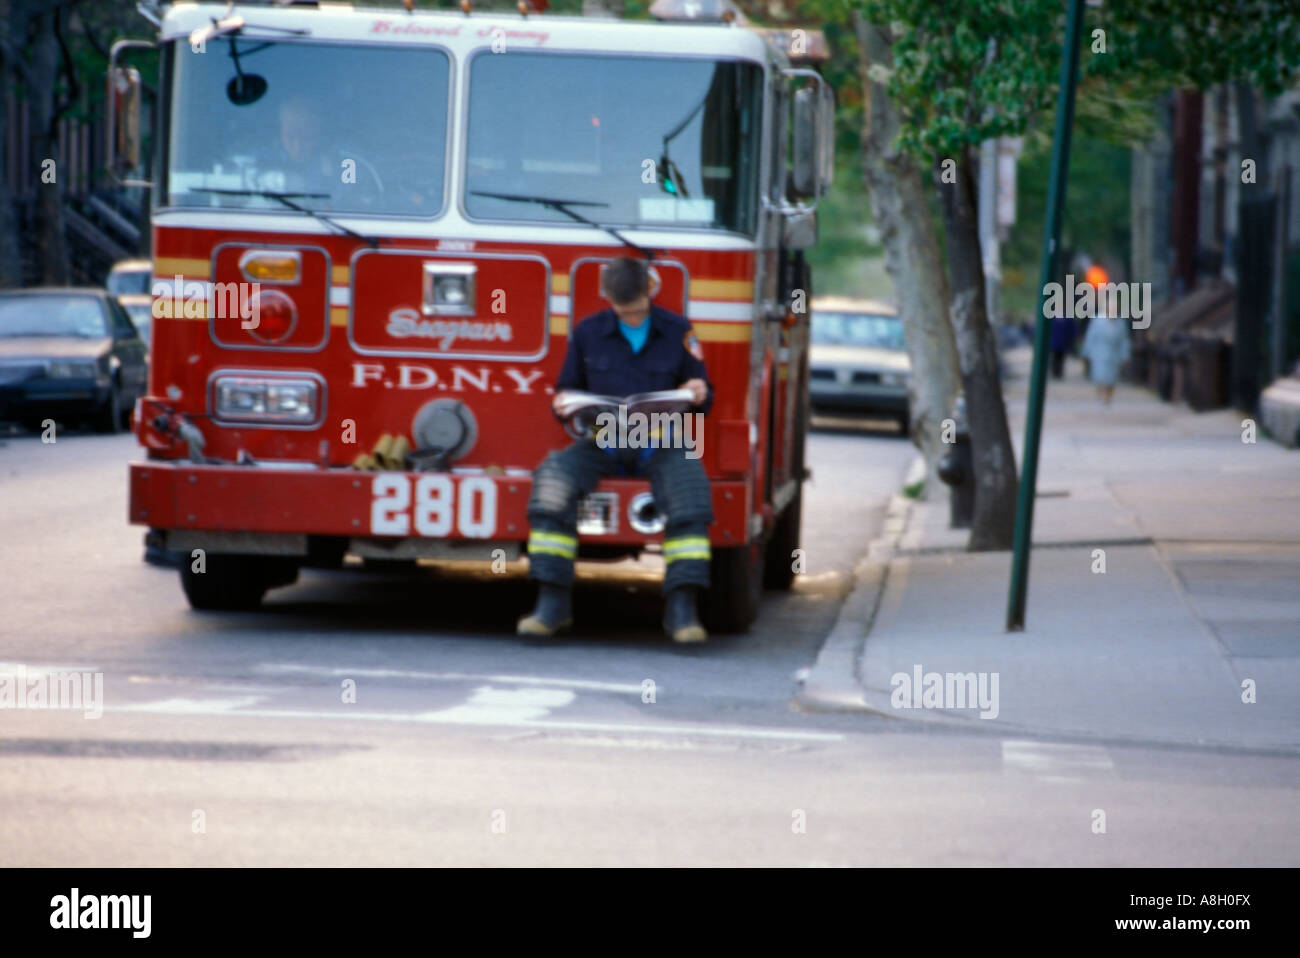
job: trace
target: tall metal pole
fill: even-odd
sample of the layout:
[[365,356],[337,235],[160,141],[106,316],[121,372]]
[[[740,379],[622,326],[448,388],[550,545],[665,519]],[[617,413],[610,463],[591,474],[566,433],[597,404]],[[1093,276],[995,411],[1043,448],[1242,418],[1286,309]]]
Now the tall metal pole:
[[1034,340],[1034,348],[1014,535],[1012,566],[1007,611],[1007,631],[1018,631],[1024,628],[1027,587],[1037,469],[1047,369],[1050,321],[1044,314],[1048,283],[1053,279],[1053,269],[1059,244],[1066,186],[1080,51],[1079,39],[1083,16],[1084,0],[1069,0],[1053,145],[1040,275],[1040,293]]

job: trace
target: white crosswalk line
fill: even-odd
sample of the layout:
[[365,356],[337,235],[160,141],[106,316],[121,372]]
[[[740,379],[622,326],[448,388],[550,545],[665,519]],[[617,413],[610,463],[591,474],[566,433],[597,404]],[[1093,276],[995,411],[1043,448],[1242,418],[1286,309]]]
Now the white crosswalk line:
[[1114,769],[1108,750],[1100,746],[1041,742],[1029,740],[1002,740],[1002,755],[1004,771],[1027,774],[1046,781],[1078,781],[1111,773]]
[[[424,671],[372,668],[330,667],[287,663],[264,663],[256,667],[257,672],[265,674],[313,674],[330,677],[375,678],[391,678],[433,681],[474,681],[521,685],[548,686],[580,690],[603,691],[639,695],[643,692],[641,684],[616,683],[574,678],[525,676],[500,674]],[[663,694],[663,685],[656,685],[657,694]]]

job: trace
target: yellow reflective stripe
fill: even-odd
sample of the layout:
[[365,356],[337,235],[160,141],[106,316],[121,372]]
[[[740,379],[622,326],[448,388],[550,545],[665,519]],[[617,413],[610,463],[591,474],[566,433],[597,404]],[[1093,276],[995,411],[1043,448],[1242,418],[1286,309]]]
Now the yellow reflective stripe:
[[546,545],[535,545],[530,542],[528,550],[529,554],[552,554],[564,558],[571,559],[575,558],[575,550],[569,548]]
[[566,558],[572,558],[576,556],[577,541],[575,537],[563,534],[540,531],[530,531],[528,548],[530,553],[545,554],[552,554]]
[[689,536],[670,539],[665,539],[663,546],[664,553],[685,548],[702,548],[707,550],[710,544],[708,537],[696,536]]
[[535,541],[544,541],[557,544],[573,546],[577,545],[577,538],[565,534],[548,532],[537,530],[530,531],[530,532],[530,542]]
[[664,540],[663,553],[666,564],[680,560],[711,560],[710,544],[707,537],[695,536],[688,536]]

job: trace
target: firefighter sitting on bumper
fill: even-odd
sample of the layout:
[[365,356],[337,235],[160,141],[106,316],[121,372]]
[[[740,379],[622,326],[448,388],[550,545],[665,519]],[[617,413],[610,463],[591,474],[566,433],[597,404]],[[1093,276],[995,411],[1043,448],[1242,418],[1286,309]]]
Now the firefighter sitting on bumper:
[[[637,449],[603,448],[589,437],[549,455],[535,471],[528,511],[530,575],[540,583],[537,607],[517,624],[519,635],[552,635],[572,624],[571,592],[578,541],[576,535],[577,501],[605,477],[642,475],[648,478],[657,509],[667,517],[663,551],[666,564],[664,629],[670,637],[679,642],[703,641],[707,636],[697,617],[696,594],[709,584],[710,551],[707,529],[713,518],[709,483],[699,458],[688,458],[680,444],[668,442]],[[648,263],[637,259],[620,257],[603,270],[602,289],[613,307],[587,317],[575,329],[556,387],[555,406],[566,389],[616,396],[679,388],[694,392],[694,412],[707,413],[713,398],[700,347],[687,319],[652,304]]]

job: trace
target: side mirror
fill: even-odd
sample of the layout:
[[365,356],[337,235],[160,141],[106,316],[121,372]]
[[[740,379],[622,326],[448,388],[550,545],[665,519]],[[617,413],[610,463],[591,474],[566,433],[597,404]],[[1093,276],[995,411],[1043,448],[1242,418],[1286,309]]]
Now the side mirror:
[[795,92],[793,102],[793,135],[792,166],[790,184],[792,192],[801,200],[811,198],[819,194],[819,182],[822,163],[820,159],[822,139],[819,128],[819,101],[816,88],[804,87]]
[[108,146],[107,154],[113,171],[119,174],[127,174],[139,168],[141,155],[140,138],[140,117],[141,83],[139,71],[131,67],[118,67],[109,73],[109,108],[112,118],[110,129],[114,135]]
[[116,65],[121,50],[132,48],[153,48],[154,44],[143,41],[123,40],[115,43],[111,49],[107,74],[106,121],[106,155],[108,171],[112,177],[126,186],[151,186],[147,181],[128,178],[141,169],[142,161],[141,134],[141,112],[142,88],[141,78],[138,69]]

